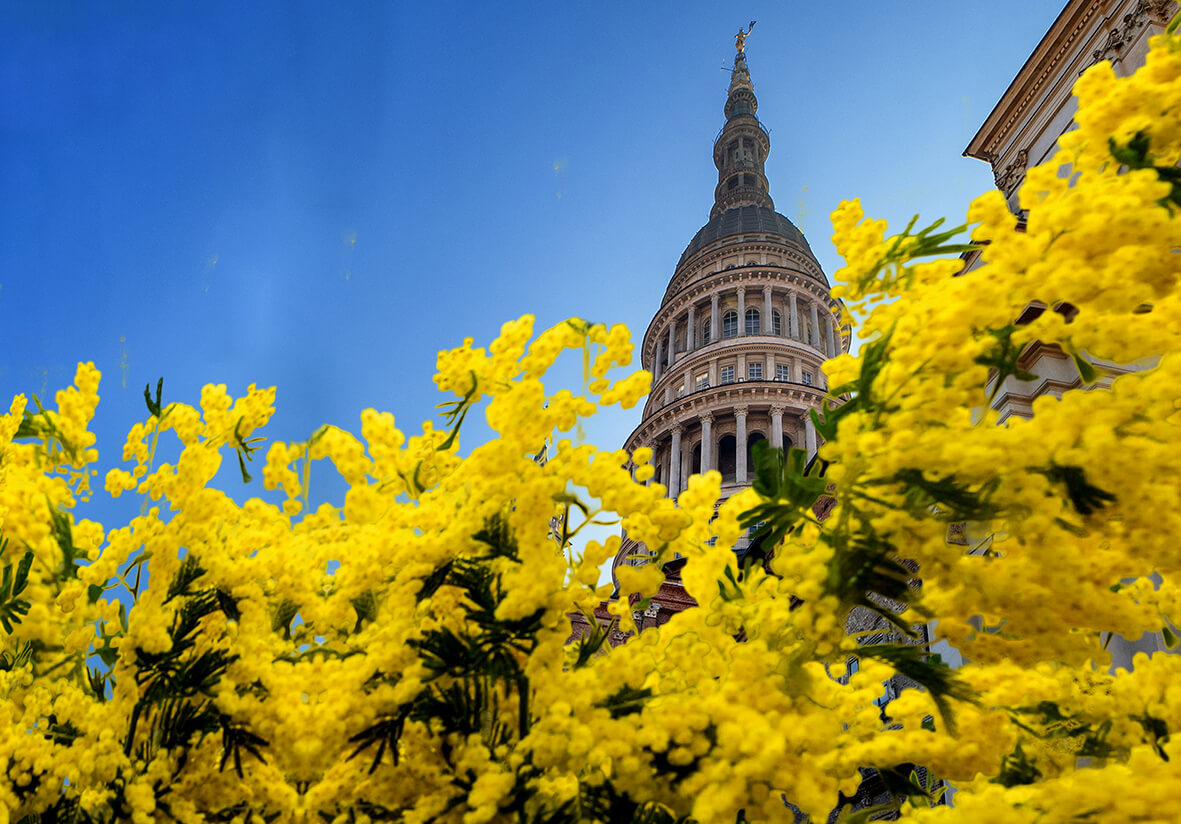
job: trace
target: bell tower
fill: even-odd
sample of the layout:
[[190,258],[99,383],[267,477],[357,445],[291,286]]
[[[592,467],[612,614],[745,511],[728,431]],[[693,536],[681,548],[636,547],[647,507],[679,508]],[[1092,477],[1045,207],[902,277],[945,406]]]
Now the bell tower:
[[[716,469],[722,476],[722,495],[727,497],[749,485],[751,474],[750,448],[761,439],[775,447],[816,449],[816,437],[807,412],[819,407],[827,388],[820,364],[849,348],[849,332],[839,326],[827,279],[800,230],[775,210],[764,166],[772,145],[770,132],[760,119],[741,31],[724,109],[725,122],[714,142],[712,158],[719,175],[708,222],[691,239],[675,267],[661,303],[643,336],[641,363],[655,375],[641,422],[624,444],[629,451],[646,446],[653,449],[656,474],[651,482],[663,485],[674,500],[685,489],[690,475]],[[680,560],[664,565],[668,580],[641,621],[644,627],[662,623],[692,602],[687,596],[677,597]],[[642,562],[647,549],[626,537],[613,566]]]

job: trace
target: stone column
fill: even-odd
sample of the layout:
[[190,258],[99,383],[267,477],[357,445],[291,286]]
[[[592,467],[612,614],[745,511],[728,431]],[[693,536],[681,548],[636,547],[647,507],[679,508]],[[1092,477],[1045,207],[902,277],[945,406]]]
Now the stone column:
[[687,371],[684,380],[684,390],[683,394],[687,396],[693,391],[693,376],[691,371]]
[[745,287],[740,286],[737,289],[738,311],[738,321],[737,334],[741,336],[745,335]]
[[793,291],[789,295],[789,333],[792,338],[798,340],[800,336],[799,332],[797,296]]
[[675,316],[670,322],[669,326],[668,343],[668,365],[671,367],[675,361],[675,345],[676,321]]
[[681,456],[681,440],[683,428],[679,423],[672,428],[672,438],[670,454],[670,465],[668,489],[670,497],[675,498],[680,490]]
[[713,469],[712,442],[712,423],[714,419],[712,412],[702,412],[699,418],[701,429],[701,474]]
[[695,306],[690,306],[688,310],[688,318],[686,334],[686,352],[692,352],[695,348]]
[[772,431],[771,445],[775,448],[783,448],[783,438],[782,419],[785,409],[783,406],[771,406],[770,411]]
[[809,342],[818,349],[822,348],[821,336],[820,334],[818,312],[817,304],[813,301],[810,305],[811,331],[811,338]]
[[653,382],[659,381],[663,373],[663,341],[658,339],[656,349],[656,354],[653,372],[654,373]]
[[764,287],[764,305],[761,332],[766,335],[772,335],[774,331],[772,320],[773,320],[772,295],[772,287],[768,285]]
[[711,387],[714,387],[718,386],[718,370],[716,358],[711,358],[708,367],[708,382]]
[[805,416],[805,448],[810,459],[817,452],[817,435],[810,415]]
[[830,312],[827,319],[827,331],[828,353],[829,358],[834,357],[840,353],[835,341],[834,318]]
[[736,422],[736,482],[740,484],[747,484],[747,452],[748,448],[746,422],[748,407],[744,406],[736,406],[734,410]]
[[721,330],[719,324],[719,295],[715,293],[711,297],[711,330],[710,341],[712,342],[721,339]]

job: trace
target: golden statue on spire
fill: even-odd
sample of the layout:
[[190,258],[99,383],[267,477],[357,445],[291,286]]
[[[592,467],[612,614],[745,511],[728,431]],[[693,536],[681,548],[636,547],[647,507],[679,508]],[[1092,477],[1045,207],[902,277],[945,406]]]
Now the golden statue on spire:
[[735,34],[737,52],[740,54],[744,52],[745,40],[750,33],[752,31],[756,21],[751,20],[745,32],[741,27],[736,35]]

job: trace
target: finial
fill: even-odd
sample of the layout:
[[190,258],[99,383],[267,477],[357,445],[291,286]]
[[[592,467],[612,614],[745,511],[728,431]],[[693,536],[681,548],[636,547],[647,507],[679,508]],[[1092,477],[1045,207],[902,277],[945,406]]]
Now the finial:
[[741,54],[744,52],[745,40],[747,36],[751,33],[756,22],[752,20],[749,24],[745,31],[741,27],[735,36],[737,53]]

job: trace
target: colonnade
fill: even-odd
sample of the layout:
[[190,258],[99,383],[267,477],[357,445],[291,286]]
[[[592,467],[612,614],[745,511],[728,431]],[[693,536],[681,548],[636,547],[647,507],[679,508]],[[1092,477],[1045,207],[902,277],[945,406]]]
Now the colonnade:
[[[747,286],[737,286],[733,292],[714,292],[710,297],[709,319],[710,325],[710,341],[698,341],[697,304],[690,304],[684,313],[676,315],[668,321],[667,336],[663,335],[658,339],[654,369],[656,381],[677,360],[679,342],[684,344],[683,353],[691,353],[701,346],[723,338],[721,300],[732,294],[736,296],[737,310],[737,337],[746,336]],[[838,355],[837,332],[832,315],[827,306],[823,307],[824,329],[821,333],[821,303],[806,298],[803,302],[810,321],[811,339],[805,341],[829,357]],[[800,302],[797,291],[789,291],[787,295],[786,307],[779,301],[778,309],[786,308],[787,329],[780,328],[779,334],[801,341]],[[776,335],[772,325],[776,305],[771,284],[762,288],[762,308],[759,335]]]
[[[748,464],[749,440],[747,423],[750,406],[738,405],[721,414],[707,410],[699,413],[696,419],[701,440],[686,444],[686,430],[694,421],[677,422],[668,429],[668,452],[663,458],[664,476],[667,488],[674,497],[686,487],[688,477],[692,472],[692,452],[685,447],[700,445],[701,452],[699,473],[703,473],[717,468],[714,431],[714,425],[718,418],[734,417],[735,473],[733,484],[748,485],[751,468]],[[765,410],[770,420],[771,447],[784,448],[783,416],[786,410],[785,406],[773,405]],[[809,416],[804,416],[804,446],[810,456],[817,450],[816,433]],[[685,451],[689,452],[687,465]]]

